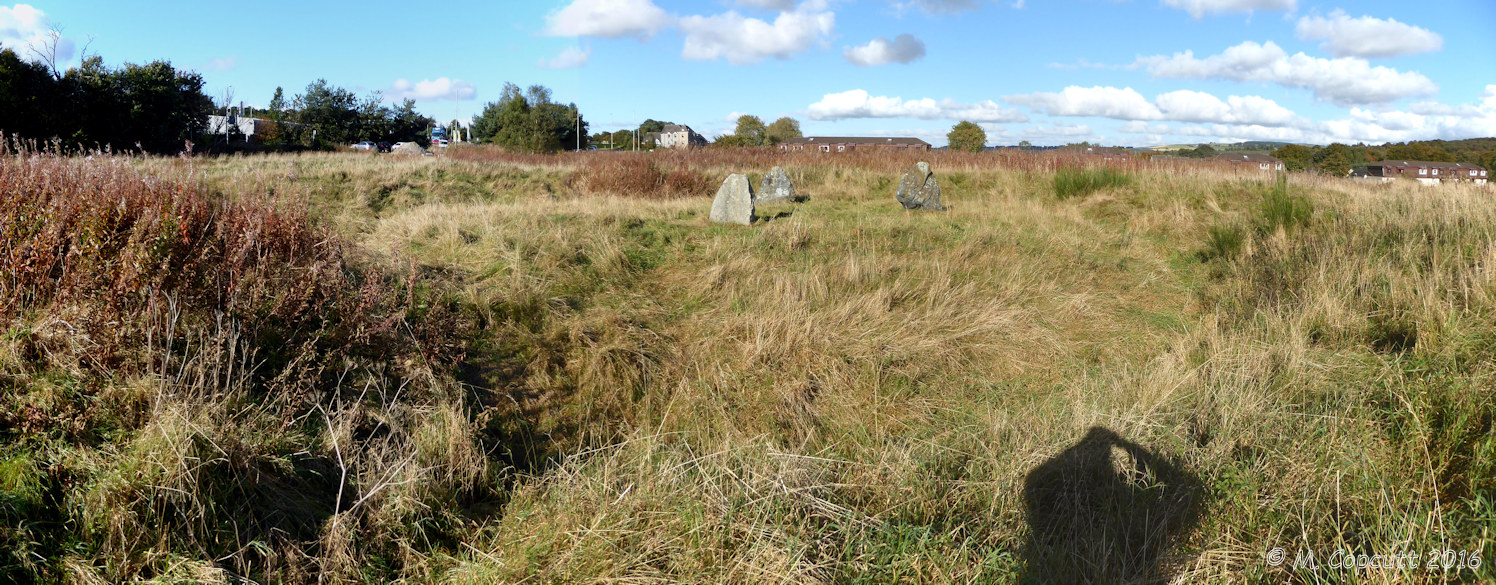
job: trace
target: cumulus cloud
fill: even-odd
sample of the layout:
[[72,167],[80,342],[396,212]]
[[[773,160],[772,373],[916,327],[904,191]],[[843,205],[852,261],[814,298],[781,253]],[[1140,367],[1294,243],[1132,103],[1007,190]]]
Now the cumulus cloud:
[[1198,20],[1207,14],[1232,13],[1250,13],[1254,11],[1291,11],[1296,9],[1298,0],[1162,0],[1165,5],[1185,11]]
[[735,0],[738,5],[771,10],[788,11],[794,8],[795,0]]
[[869,66],[896,63],[906,64],[924,57],[926,53],[925,43],[911,34],[900,34],[892,40],[884,38],[875,38],[866,45],[846,48],[843,55],[852,64],[860,66]]
[[575,0],[570,4],[547,16],[547,25],[543,32],[550,36],[586,36],[612,38],[630,37],[647,38],[672,25],[675,19],[650,0]]
[[1423,28],[1399,22],[1391,18],[1384,20],[1366,16],[1352,18],[1342,10],[1337,9],[1327,17],[1307,16],[1299,20],[1296,29],[1297,38],[1308,41],[1323,41],[1319,47],[1337,57],[1381,58],[1415,54],[1440,50],[1443,46],[1443,36]]
[[1087,124],[1071,125],[1059,123],[1053,123],[1046,125],[1036,125],[1025,129],[1021,132],[1021,136],[1026,139],[1038,141],[1042,143],[1055,142],[1070,142],[1077,138],[1095,136],[1093,131]]
[[[17,4],[11,7],[0,6],[0,48],[9,48],[14,50],[23,58],[29,58],[33,56],[31,49],[43,50],[50,45],[52,32],[50,21],[43,11],[26,4]],[[58,37],[55,56],[59,67],[62,63],[72,59],[76,48],[75,43],[70,39]]]
[[1147,122],[1139,121],[1132,121],[1122,125],[1120,129],[1121,132],[1131,134],[1139,134],[1160,135],[1173,133],[1172,128],[1166,124],[1151,124]]
[[[1333,142],[1352,143],[1376,143],[1439,139],[1458,140],[1496,135],[1496,85],[1488,85],[1478,102],[1473,104],[1449,105],[1422,101],[1406,111],[1351,108],[1347,117],[1315,122],[1301,119],[1288,126],[1271,126],[1259,124],[1233,124],[1221,123],[1184,126],[1164,134],[1205,137],[1227,140],[1270,140],[1325,144]],[[1144,128],[1131,123],[1123,126],[1123,132]]]
[[476,96],[476,88],[470,83],[463,80],[452,80],[444,77],[433,80],[424,80],[414,83],[402,78],[395,81],[382,93],[387,101],[401,101],[405,99],[414,99],[420,101],[447,100],[470,100]]
[[1310,57],[1301,52],[1290,56],[1280,47],[1272,42],[1261,44],[1249,41],[1229,48],[1219,55],[1196,59],[1191,50],[1169,56],[1140,57],[1132,68],[1144,68],[1155,77],[1183,79],[1225,79],[1243,82],[1263,82],[1311,90],[1317,99],[1345,107],[1356,105],[1381,104],[1407,97],[1433,95],[1439,87],[1425,76],[1416,72],[1404,72],[1382,66],[1373,67],[1364,59],[1349,57],[1330,59]]
[[891,3],[900,11],[915,8],[927,14],[948,14],[977,9],[979,5],[979,0],[913,0],[903,1],[895,0]]
[[685,36],[682,57],[693,60],[709,60],[724,59],[735,65],[756,63],[769,58],[785,59],[818,44],[823,44],[834,28],[834,14],[830,12],[782,12],[770,23],[760,19],[746,17],[733,10],[723,14],[708,16],[689,16],[679,19],[678,25]]
[[1151,101],[1131,88],[1069,86],[1060,92],[1023,94],[1003,97],[1004,101],[1033,108],[1050,116],[1081,117],[1101,117],[1130,121],[1148,121],[1211,122],[1233,124],[1258,124],[1283,127],[1297,122],[1297,114],[1271,100],[1257,96],[1229,96],[1224,100],[1203,92],[1183,90],[1160,94]]
[[590,47],[585,48],[574,46],[563,48],[557,56],[548,59],[544,58],[539,60],[538,66],[547,69],[561,69],[582,67],[588,62],[591,51]]
[[1004,107],[990,100],[971,104],[961,103],[948,99],[939,101],[929,98],[925,98],[906,101],[898,97],[871,96],[864,90],[857,89],[844,92],[825,95],[820,101],[810,105],[807,109],[810,118],[816,120],[835,120],[865,118],[910,118],[930,120],[939,119],[994,123],[1026,122],[1029,118],[1016,110]]
[[1132,88],[1096,87],[1090,88],[1071,86],[1057,93],[1038,93],[1003,96],[1004,101],[1017,105],[1026,106],[1053,116],[1092,117],[1104,117],[1122,120],[1156,120],[1162,117],[1157,107]]

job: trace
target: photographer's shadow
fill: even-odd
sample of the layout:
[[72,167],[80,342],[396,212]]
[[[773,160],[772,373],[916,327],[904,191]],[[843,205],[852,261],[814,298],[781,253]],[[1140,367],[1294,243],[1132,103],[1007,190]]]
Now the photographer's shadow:
[[1168,582],[1172,575],[1171,553],[1177,543],[1185,539],[1197,524],[1202,497],[1199,480],[1177,465],[1099,426],[1092,428],[1078,443],[1033,470],[1027,477],[1024,493],[1030,534],[1024,553],[1026,568],[1021,583],[1108,584]]

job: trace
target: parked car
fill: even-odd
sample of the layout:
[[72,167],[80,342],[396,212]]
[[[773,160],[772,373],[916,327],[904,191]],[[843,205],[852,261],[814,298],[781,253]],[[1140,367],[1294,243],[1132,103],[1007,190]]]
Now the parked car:
[[352,149],[363,150],[377,150],[377,144],[371,141],[364,141],[358,143],[351,146]]
[[385,141],[381,141],[377,143],[378,152],[385,153],[390,152],[392,147],[390,143]]
[[445,148],[449,146],[449,141],[446,139],[433,139],[432,143],[438,147]]
[[392,145],[390,149],[390,151],[396,150],[408,143],[401,141],[403,142],[397,142]]

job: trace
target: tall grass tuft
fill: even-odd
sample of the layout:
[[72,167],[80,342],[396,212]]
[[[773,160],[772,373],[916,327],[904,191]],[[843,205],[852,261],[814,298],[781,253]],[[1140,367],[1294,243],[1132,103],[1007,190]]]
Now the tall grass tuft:
[[1085,196],[1101,189],[1126,187],[1132,183],[1131,174],[1111,168],[1067,168],[1056,170],[1053,180],[1054,189],[1057,197],[1062,200],[1080,196]]
[[1290,230],[1308,224],[1313,215],[1314,209],[1313,204],[1308,198],[1301,195],[1290,194],[1286,174],[1280,173],[1272,189],[1268,191],[1259,208],[1259,230],[1264,233],[1270,233],[1280,228]]

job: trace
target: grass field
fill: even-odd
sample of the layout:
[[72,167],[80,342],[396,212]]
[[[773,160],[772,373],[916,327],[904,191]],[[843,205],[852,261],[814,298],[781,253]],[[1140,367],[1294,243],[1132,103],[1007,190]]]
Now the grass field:
[[[434,158],[323,154],[195,159],[64,158],[9,153],[0,169],[0,521],[0,581],[117,582],[700,583],[1423,583],[1492,581],[1496,538],[1496,190],[1483,186],[1377,185],[1297,174],[1282,179],[1201,164],[1085,166],[1083,160],[1041,153],[929,154],[949,212],[904,212],[892,193],[913,155],[783,156],[765,152],[524,156],[472,149]],[[763,206],[753,227],[709,224],[710,196],[729,172],[763,173],[782,164],[808,202]],[[1351,571],[1327,566],[1334,551],[1416,554],[1419,568]],[[1455,569],[1428,569],[1431,551],[1454,550]],[[1290,568],[1297,550],[1314,551],[1320,568]],[[1289,551],[1285,567],[1264,560],[1275,546]]]

